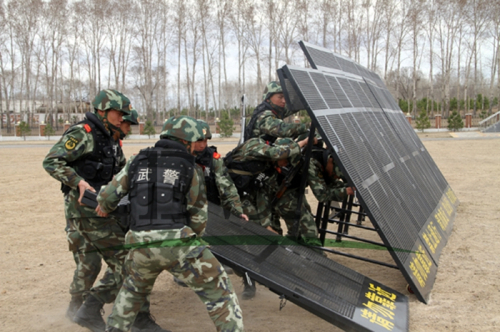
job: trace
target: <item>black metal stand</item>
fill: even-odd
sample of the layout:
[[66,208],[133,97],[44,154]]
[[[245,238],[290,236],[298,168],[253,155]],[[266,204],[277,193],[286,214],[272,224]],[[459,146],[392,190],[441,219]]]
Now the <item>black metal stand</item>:
[[[335,235],[335,242],[342,242],[343,237],[361,242],[387,248],[385,244],[357,236],[349,235],[349,228],[353,227],[364,230],[373,232],[379,232],[376,228],[363,225],[363,221],[365,220],[366,214],[360,204],[354,202],[354,195],[349,195],[341,202],[340,207],[333,206],[331,201],[325,202],[319,202],[315,218],[316,224],[318,228],[319,238],[324,247],[327,234]],[[397,265],[390,264],[364,257],[326,248],[322,248],[324,251],[335,254],[391,268],[399,269]],[[328,230],[328,225],[338,223],[337,231]]]

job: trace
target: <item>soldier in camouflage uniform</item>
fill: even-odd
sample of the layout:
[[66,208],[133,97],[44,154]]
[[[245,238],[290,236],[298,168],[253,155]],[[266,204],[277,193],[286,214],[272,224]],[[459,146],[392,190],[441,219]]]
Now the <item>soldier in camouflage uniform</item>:
[[[338,167],[334,164],[333,159],[326,149],[314,145],[308,171],[307,184],[310,186],[313,193],[319,202],[334,201],[342,201],[345,195],[353,195],[353,189],[347,186],[342,180],[343,176]],[[301,169],[295,176],[290,185],[274,206],[273,214],[283,217],[289,230],[293,225],[296,214],[296,209],[298,202],[298,190],[303,173]],[[321,246],[321,243],[317,237],[317,228],[305,196],[304,195],[299,224],[299,229],[301,236],[301,241],[308,245]]]
[[120,129],[120,139],[122,140],[127,136],[131,129],[131,125],[138,125],[139,123],[139,117],[137,112],[133,106],[130,110],[130,114],[128,115],[123,116],[123,121],[120,126],[119,131]]
[[[282,120],[292,114],[286,107],[286,105],[283,91],[279,82],[273,81],[266,86],[263,95],[263,102],[255,109],[251,119],[245,130],[245,140],[252,137],[259,137],[271,143],[275,141],[278,137],[283,138],[287,138],[296,137],[307,133],[309,126],[305,124],[286,123]],[[293,220],[295,213],[290,210],[286,210],[272,216],[271,227],[276,230],[280,231],[279,215],[287,215],[286,220],[287,224],[293,224]],[[314,233],[315,225],[314,220],[310,223],[312,216],[302,216],[300,224],[303,226],[303,231],[307,231],[307,237],[311,237]],[[292,204],[284,200],[292,198],[296,202],[298,198],[290,196],[299,191],[286,190],[285,199],[279,200],[283,205],[273,208],[276,212],[280,207],[285,209],[289,208],[293,210],[296,208],[291,205]],[[304,200],[305,203],[304,208],[309,204]]]
[[[152,290],[155,280],[162,271],[166,270],[192,288],[205,304],[210,317],[218,331],[243,331],[242,312],[230,281],[222,266],[208,249],[206,243],[201,239],[207,222],[207,197],[201,168],[195,164],[193,155],[196,141],[204,138],[201,128],[196,120],[185,116],[169,119],[154,148],[142,150],[138,155],[131,157],[124,168],[99,194],[97,212],[103,216],[114,210],[122,197],[129,192],[131,228],[126,238],[127,245],[133,245],[126,259],[127,275],[108,320],[108,331],[127,331],[133,322],[143,319],[137,313]],[[154,244],[169,242],[166,246]]]
[[248,216],[243,213],[242,204],[239,197],[238,190],[235,186],[226,168],[222,159],[215,146],[207,147],[207,141],[212,138],[209,125],[204,120],[198,120],[203,132],[205,139],[201,141],[197,142],[197,148],[196,163],[200,165],[204,172],[208,199],[217,204],[221,205],[235,215],[248,221]]
[[281,140],[276,142],[276,144],[270,145],[261,139],[257,138],[253,138],[236,148],[225,157],[225,164],[240,194],[243,205],[243,212],[248,215],[250,221],[254,222],[266,228],[271,224],[270,216],[271,210],[269,198],[274,194],[274,188],[277,188],[276,175],[276,171],[275,167],[279,167],[288,164],[288,160],[299,161],[301,153],[300,149],[307,144],[307,139],[301,141],[297,143],[292,140]]
[[308,131],[309,126],[305,124],[286,123],[282,120],[292,114],[286,107],[283,91],[279,82],[275,81],[271,81],[267,85],[264,91],[262,103],[257,106],[253,113],[248,125],[245,129],[245,141],[251,138],[259,137],[272,143],[279,137],[295,137]]
[[[104,304],[113,302],[123,281],[122,270],[123,263],[127,253],[122,247],[124,243],[126,230],[121,226],[116,218],[103,218],[97,215],[95,210],[80,204],[85,190],[97,191],[103,185],[109,182],[112,178],[125,164],[125,159],[119,144],[120,132],[119,128],[124,116],[130,114],[130,100],[123,94],[115,90],[101,90],[93,101],[94,113],[88,112],[82,122],[70,128],[49,152],[43,162],[43,166],[49,174],[62,183],[65,196],[65,210],[66,218],[84,240],[85,244],[77,250],[81,253],[81,260],[86,260],[85,256],[96,252],[103,258],[112,274],[98,281],[91,289],[83,304],[76,313],[73,318],[75,322],[94,331],[104,331],[105,324],[100,312]],[[95,272],[85,282],[90,283]]]
[[313,149],[308,172],[308,183],[318,202],[337,201],[342,201],[346,195],[353,195],[354,191],[352,187],[348,187],[341,171],[338,166],[336,166],[332,156],[327,149],[323,148],[321,143],[321,147],[314,147]]
[[[277,171],[289,164],[295,166],[301,158],[301,148],[307,144],[308,138],[297,143],[290,139],[285,140],[281,139],[270,145],[261,139],[255,138],[249,140],[228,154],[225,159],[226,166],[240,194],[242,200],[244,213],[247,214],[251,221],[271,230],[271,214],[272,210],[271,201],[275,194],[274,190],[278,187],[277,180]],[[243,277],[244,289],[242,295],[243,299],[252,299],[255,295],[255,284]]]
[[[43,166],[48,173],[62,183],[62,190],[65,195],[65,213],[67,221],[67,238],[77,266],[70,289],[72,297],[67,314],[71,320],[82,303],[83,296],[93,284],[101,267],[101,257],[91,239],[77,230],[81,225],[80,220],[84,219],[88,222],[93,219],[105,225],[115,223],[115,219],[97,219],[94,210],[80,205],[79,200],[85,189],[93,186],[98,187],[112,179],[113,174],[118,172],[125,162],[123,155],[116,139],[119,125],[122,121],[122,116],[129,113],[130,100],[122,94],[113,90],[105,90],[100,92],[93,103],[96,113],[87,112],[85,120],[69,129],[50,151],[43,162]],[[111,273],[121,274],[121,268],[115,270],[113,261]],[[96,155],[95,151],[106,154],[106,160]],[[99,162],[103,167],[98,171],[96,166]],[[123,241],[123,231],[117,230],[120,235]],[[102,147],[95,148],[99,141]],[[118,239],[117,243],[123,243]]]

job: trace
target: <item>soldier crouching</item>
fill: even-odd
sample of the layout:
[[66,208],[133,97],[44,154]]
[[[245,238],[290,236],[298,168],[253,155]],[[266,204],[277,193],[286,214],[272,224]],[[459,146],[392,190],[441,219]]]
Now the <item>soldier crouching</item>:
[[126,244],[131,246],[126,262],[127,275],[107,322],[107,331],[128,331],[141,307],[151,292],[156,278],[164,269],[193,289],[205,305],[217,331],[243,331],[242,311],[230,280],[222,266],[210,251],[201,238],[207,222],[207,197],[201,168],[195,164],[194,155],[195,142],[204,138],[201,128],[195,119],[185,116],[168,119],[155,147],[143,150],[136,156],[131,158],[124,168],[113,180],[110,184],[102,189],[98,197],[99,205],[96,210],[98,214],[105,215],[115,209],[120,199],[128,193],[131,202],[130,223],[130,231],[126,237]]

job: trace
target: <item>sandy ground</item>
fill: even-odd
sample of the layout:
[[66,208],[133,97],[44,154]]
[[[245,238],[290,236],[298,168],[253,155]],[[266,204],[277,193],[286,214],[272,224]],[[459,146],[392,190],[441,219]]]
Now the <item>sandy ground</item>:
[[[421,303],[406,291],[406,282],[401,273],[397,270],[332,255],[328,256],[410,297],[410,331],[500,331],[500,288],[498,282],[500,263],[500,245],[498,239],[500,208],[496,197],[500,183],[500,139],[487,137],[459,139],[443,133],[421,135],[426,146],[461,202],[451,236],[441,256],[436,279],[428,305]],[[58,183],[46,174],[42,167],[42,161],[53,142],[0,143],[0,331],[87,331],[65,319],[64,315],[69,301],[68,288],[75,267],[66,242],[64,230],[63,202]],[[246,331],[340,331],[338,328],[289,302],[280,312],[278,296],[259,285],[257,295],[252,301],[241,301]],[[215,331],[202,304],[191,290],[174,285],[170,275],[164,272],[158,280],[152,294],[152,311],[159,324],[174,331]],[[150,144],[146,142],[125,141],[124,149],[127,156]],[[391,262],[390,256],[385,252],[374,250],[364,250],[361,254]],[[235,145],[226,140],[215,143],[223,155]],[[232,275],[232,280],[238,294],[243,290],[240,279]],[[111,310],[111,305],[105,305],[106,317]]]

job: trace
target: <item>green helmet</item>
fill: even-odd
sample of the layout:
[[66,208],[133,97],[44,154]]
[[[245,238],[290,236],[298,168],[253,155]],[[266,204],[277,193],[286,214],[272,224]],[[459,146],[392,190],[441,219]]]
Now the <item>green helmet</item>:
[[210,127],[209,127],[208,123],[202,120],[197,120],[201,126],[204,136],[207,139],[212,139],[212,135],[210,131]]
[[129,98],[128,98],[120,92],[115,90],[107,89],[105,90],[101,90],[94,99],[92,103],[94,109],[104,111],[113,109],[124,113],[124,115],[129,115],[132,108]]
[[139,118],[138,113],[135,108],[132,107],[130,111],[130,114],[128,115],[123,116],[123,121],[128,121],[133,125],[138,125],[139,123]]
[[189,142],[195,142],[201,140],[205,138],[203,134],[202,128],[198,121],[192,117],[186,116],[180,116],[178,117],[172,117],[165,122],[161,133],[159,138],[167,138],[172,137],[188,141]]
[[294,167],[299,164],[300,161],[302,157],[302,154],[299,146],[293,139],[289,138],[280,138],[276,140],[274,144],[277,145],[291,145],[294,151],[295,150],[300,152],[291,154],[288,160],[291,166]]
[[273,94],[278,93],[283,93],[283,91],[280,82],[276,81],[272,81],[268,83],[264,90],[263,95],[263,99],[264,101],[271,97]]

